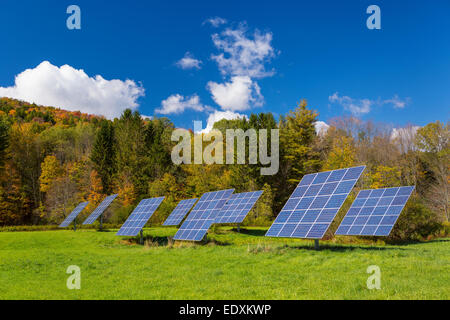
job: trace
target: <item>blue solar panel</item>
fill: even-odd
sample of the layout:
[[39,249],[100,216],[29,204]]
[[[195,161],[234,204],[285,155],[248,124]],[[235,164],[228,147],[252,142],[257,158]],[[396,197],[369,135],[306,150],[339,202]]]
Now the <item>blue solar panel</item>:
[[115,194],[105,198],[100,204],[91,214],[83,223],[83,225],[90,224],[92,224],[107,208],[117,196],[117,194]]
[[321,239],[327,230],[365,168],[364,166],[350,168],[305,175],[298,185],[270,228],[265,236]]
[[174,237],[175,240],[184,240],[201,241],[212,224],[215,223],[216,216],[228,200],[235,189],[229,189],[220,191],[204,193],[194,208],[188,216],[177,232]]
[[166,220],[163,225],[167,226],[174,225],[179,225],[183,219],[198,199],[194,197],[194,199],[181,200]]
[[220,211],[217,216],[216,223],[242,223],[245,218],[263,192],[264,191],[257,191],[253,192],[249,192],[234,194],[232,194],[230,198]]
[[164,199],[164,197],[159,197],[157,198],[143,199],[134,210],[119,230],[116,235],[123,236],[136,236],[144,226],[151,217],[156,210]]
[[81,212],[87,206],[89,202],[82,202],[84,203],[80,203],[66,218],[59,226],[61,228],[69,226]]
[[414,188],[414,186],[378,189],[361,190],[336,231],[336,235],[354,235],[377,236],[388,236],[390,233]]

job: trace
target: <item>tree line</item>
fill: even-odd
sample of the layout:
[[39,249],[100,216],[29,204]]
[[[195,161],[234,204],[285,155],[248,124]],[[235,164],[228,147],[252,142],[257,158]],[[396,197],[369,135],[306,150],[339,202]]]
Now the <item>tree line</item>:
[[170,138],[175,127],[168,118],[143,119],[139,113],[126,109],[119,118],[108,120],[100,117],[31,104],[1,97],[0,102],[0,226],[60,223],[81,200],[91,202],[85,212],[91,212],[106,195],[118,193],[118,198],[107,213],[106,219],[113,223],[122,223],[142,198],[166,196],[165,200],[152,218],[150,223],[161,224],[181,199],[199,197],[205,192],[235,187],[236,192],[263,190],[263,194],[245,221],[249,225],[270,225],[304,174],[365,164],[367,168],[327,234],[330,238],[357,193],[360,189],[416,185],[415,190],[390,237],[396,239],[423,239],[448,232],[449,210],[449,124],[436,121],[420,128],[412,125],[396,129],[384,123],[377,123],[352,117],[339,117],[331,120],[329,129],[317,132],[315,125],[319,115],[303,100],[293,110],[277,119],[270,113],[251,114],[248,118],[216,121],[214,128],[226,136],[226,129],[269,129],[279,129],[279,172],[273,176],[260,175],[260,165],[250,164],[174,165],[171,160],[171,151],[175,144]]

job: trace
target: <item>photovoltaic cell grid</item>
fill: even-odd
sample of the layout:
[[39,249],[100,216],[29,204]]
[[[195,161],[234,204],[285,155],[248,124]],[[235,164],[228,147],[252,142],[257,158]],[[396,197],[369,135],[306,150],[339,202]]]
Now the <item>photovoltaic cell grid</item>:
[[321,239],[330,225],[350,192],[359,178],[366,166],[356,167],[305,175],[287,202],[265,236]]
[[193,199],[181,200],[166,220],[163,225],[167,226],[174,225],[179,225],[183,219],[198,199],[199,198],[195,198]]
[[344,218],[336,233],[339,235],[355,235],[378,236],[388,236],[390,233],[413,190],[415,186],[407,186],[405,187],[361,190],[350,208]]
[[66,218],[59,226],[61,228],[69,226],[81,212],[87,206],[89,202],[83,202],[78,205]]
[[263,192],[264,191],[256,191],[254,192],[248,192],[236,194],[232,194],[230,198],[223,207],[218,214],[216,218],[216,223],[242,223],[245,218]]
[[83,223],[83,225],[90,224],[92,224],[106,209],[112,202],[117,196],[117,194],[113,195],[112,195],[105,198],[102,202]]
[[235,190],[233,189],[228,189],[214,192],[204,193],[194,208],[188,216],[177,232],[174,237],[175,240],[187,240],[198,241],[202,240],[204,236],[210,227],[215,221],[217,215]]
[[159,197],[157,198],[143,199],[134,210],[119,230],[116,235],[121,236],[136,236],[145,225],[164,199],[164,197]]

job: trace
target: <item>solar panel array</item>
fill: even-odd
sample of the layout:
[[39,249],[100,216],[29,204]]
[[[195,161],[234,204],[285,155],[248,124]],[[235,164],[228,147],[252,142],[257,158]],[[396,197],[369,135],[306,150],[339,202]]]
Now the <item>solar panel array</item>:
[[257,191],[253,192],[248,192],[236,194],[232,194],[230,198],[223,207],[217,215],[215,223],[242,223],[245,218],[263,192],[264,191]]
[[66,218],[59,226],[61,228],[69,226],[81,212],[87,206],[89,202],[83,202],[78,205]]
[[361,190],[345,216],[336,233],[339,235],[355,235],[378,236],[388,236],[390,233],[413,190],[414,186],[407,186],[405,187]]
[[217,215],[221,208],[223,207],[234,191],[234,189],[228,189],[214,192],[210,192],[203,194],[199,201],[176,233],[174,237],[175,240],[184,240],[201,241],[210,227],[215,221]]
[[164,197],[156,197],[158,198],[143,199],[134,210],[119,230],[116,235],[123,236],[136,236],[141,230],[159,206],[164,199]]
[[321,239],[327,230],[365,168],[365,166],[356,167],[336,170],[305,175],[299,183],[297,187],[266,234],[265,236]]
[[92,224],[107,208],[117,196],[117,194],[113,194],[115,195],[111,195],[105,198],[100,204],[91,214],[83,223],[83,225],[90,224]]
[[195,198],[193,199],[181,200],[163,224],[163,225],[168,226],[175,225],[175,226],[180,224],[183,219],[198,199],[199,198]]

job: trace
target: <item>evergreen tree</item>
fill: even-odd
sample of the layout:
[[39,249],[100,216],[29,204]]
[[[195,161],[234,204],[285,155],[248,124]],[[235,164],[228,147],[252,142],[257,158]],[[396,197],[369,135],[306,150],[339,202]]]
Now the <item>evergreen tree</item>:
[[305,174],[318,171],[321,165],[320,156],[313,148],[313,144],[317,136],[315,129],[315,124],[318,114],[314,111],[306,108],[307,104],[304,99],[296,109],[284,117],[280,119],[279,125],[280,131],[280,169],[276,179],[274,179],[274,183],[276,190],[276,211],[278,211],[291,193],[295,187]]
[[5,119],[2,117],[0,117],[0,170],[4,166],[6,159],[7,155],[7,151],[9,144],[9,126]]
[[110,121],[103,120],[100,125],[92,151],[91,158],[94,168],[100,177],[104,194],[109,194],[112,190],[112,185],[113,177],[116,171],[116,153],[114,133],[114,128]]

